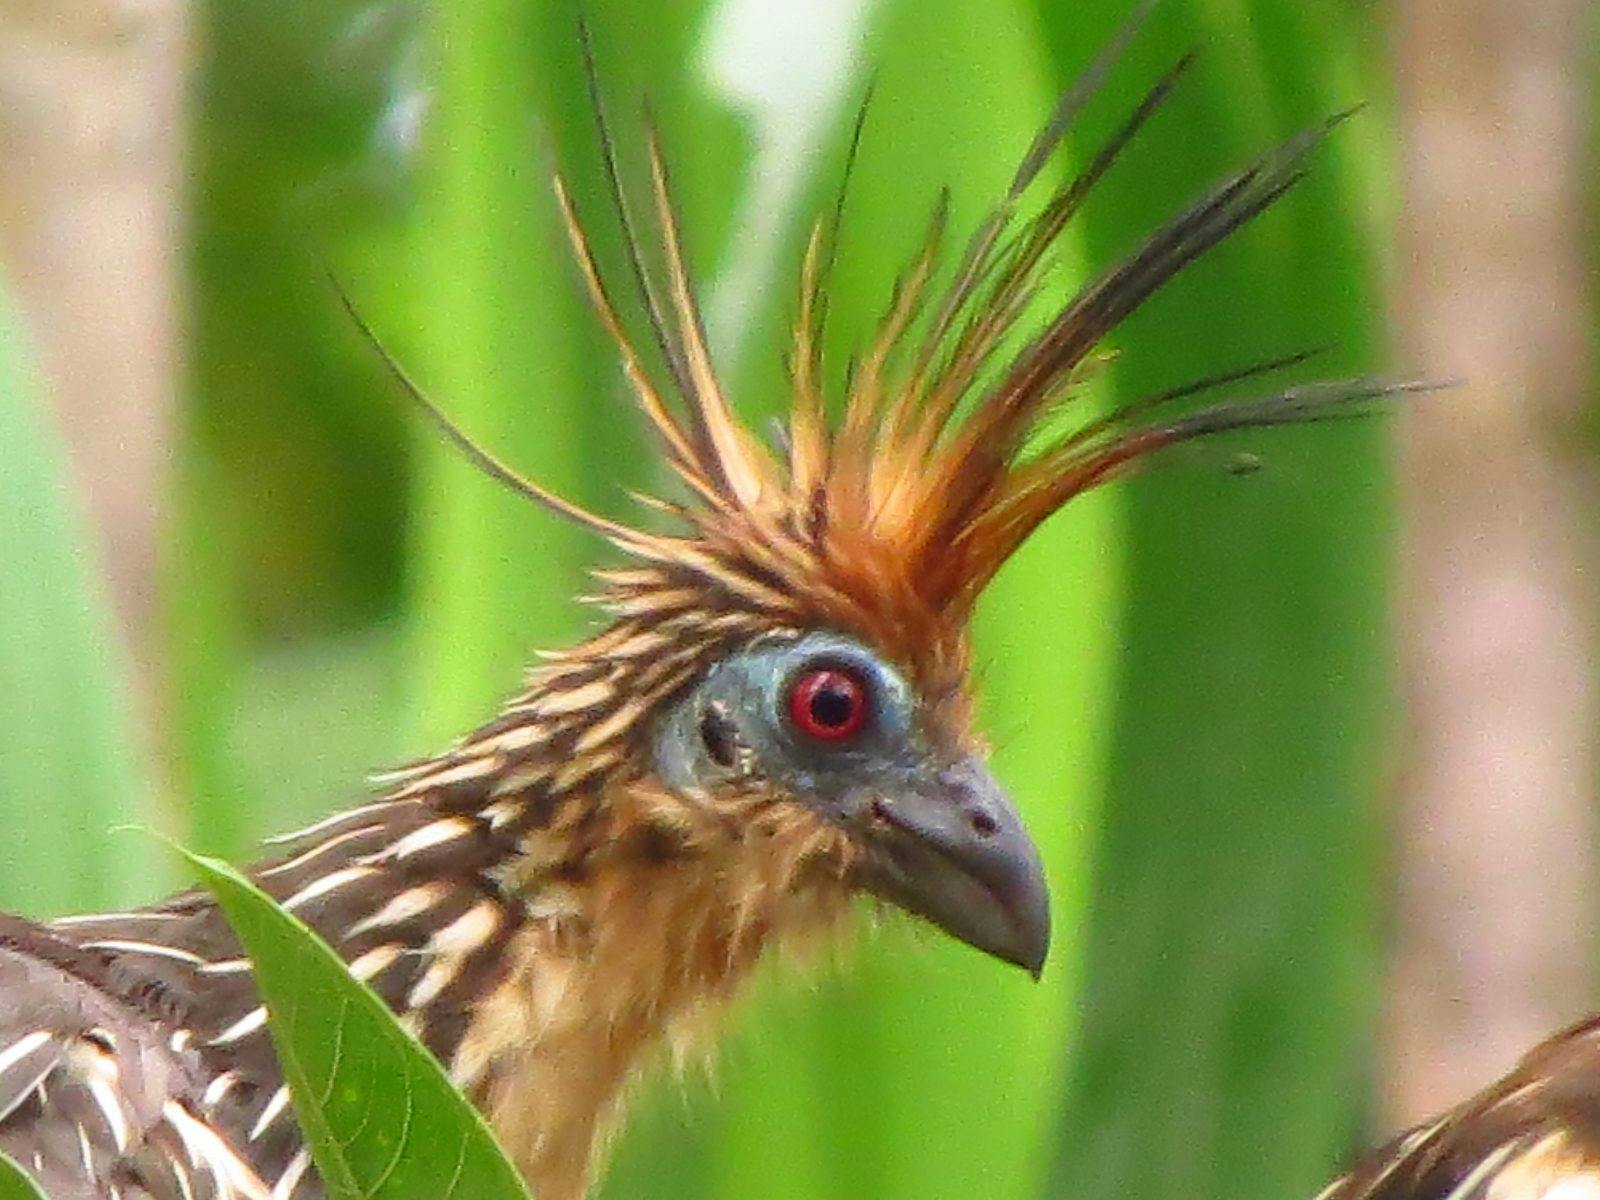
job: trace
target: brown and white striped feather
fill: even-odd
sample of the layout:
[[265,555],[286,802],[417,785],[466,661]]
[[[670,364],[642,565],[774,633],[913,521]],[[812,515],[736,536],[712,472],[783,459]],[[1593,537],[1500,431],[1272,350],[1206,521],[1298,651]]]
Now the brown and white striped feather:
[[[304,1154],[249,969],[227,924],[207,897],[186,894],[152,910],[65,919],[46,929],[10,918],[0,971],[15,974],[15,987],[0,973],[0,993],[27,1001],[7,1005],[0,1055],[0,1145],[68,1196],[229,1197],[302,1200],[322,1194]],[[519,913],[484,872],[503,858],[511,844],[492,837],[484,821],[436,812],[418,801],[385,802],[342,815],[290,846],[286,857],[255,872],[260,884],[333,943],[361,976],[448,1062],[465,1033],[473,1006],[497,984],[505,968],[500,949]],[[192,1164],[191,1178],[162,1177],[156,1164]],[[66,1122],[63,1106],[71,1102],[85,1114]],[[62,1182],[61,1170],[76,1172],[76,1183]],[[122,1121],[108,1106],[120,1097]]]
[[0,1015],[0,1147],[30,1172],[53,1200],[272,1200],[272,1188],[248,1160],[207,1128],[202,1100],[208,1069],[180,1023],[179,1010],[156,981],[118,978],[116,955],[82,948],[44,928],[13,918],[0,919],[0,993],[8,1000]]
[[1593,1017],[1544,1042],[1527,1055],[1516,1069],[1488,1089],[1436,1119],[1396,1137],[1322,1192],[1316,1200],[1600,1200],[1600,1017]]

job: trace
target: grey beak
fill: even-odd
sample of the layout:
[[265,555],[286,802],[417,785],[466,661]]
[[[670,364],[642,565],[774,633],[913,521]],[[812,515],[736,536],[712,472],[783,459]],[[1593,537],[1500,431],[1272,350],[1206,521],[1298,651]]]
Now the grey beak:
[[1047,954],[1050,936],[1048,893],[1040,857],[1016,810],[985,765],[973,758],[890,792],[879,792],[865,799],[857,816],[867,852],[859,880],[867,890],[926,920],[961,941],[1039,976]]

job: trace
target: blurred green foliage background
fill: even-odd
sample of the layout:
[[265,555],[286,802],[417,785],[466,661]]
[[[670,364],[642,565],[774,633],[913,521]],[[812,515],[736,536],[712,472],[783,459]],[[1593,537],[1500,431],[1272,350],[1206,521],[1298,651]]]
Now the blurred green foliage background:
[[[537,647],[562,644],[595,619],[571,600],[600,549],[476,476],[420,430],[338,307],[325,273],[335,272],[420,381],[497,454],[582,501],[616,513],[655,474],[559,239],[547,183],[552,152],[573,176],[603,257],[621,266],[604,211],[570,8],[566,3],[211,0],[200,8],[190,130],[186,362],[166,552],[167,649],[155,762],[132,751],[133,710],[83,523],[15,320],[0,318],[0,678],[0,827],[8,830],[0,901],[34,912],[149,898],[172,881],[120,822],[154,822],[204,851],[247,859],[258,837],[360,799],[364,772],[424,751],[489,715]],[[1228,1200],[1310,1195],[1357,1138],[1373,995],[1374,800],[1384,767],[1387,496],[1378,423],[1262,435],[1169,457],[1165,468],[1083,501],[1050,525],[995,584],[978,621],[985,707],[999,766],[1047,848],[1058,943],[1042,985],[892,923],[809,983],[779,966],[760,982],[713,1074],[653,1080],[618,1147],[605,1195],[660,1198],[1207,1197]],[[1076,228],[1060,286],[1130,249],[1157,221],[1246,157],[1333,110],[1368,100],[1287,202],[1179,280],[1120,332],[1100,404],[1286,350],[1331,343],[1328,373],[1380,367],[1379,293],[1390,141],[1386,83],[1370,7],[1350,0],[1168,0],[1068,147],[1080,162],[1163,67],[1198,44],[1198,69],[1109,178]],[[834,300],[836,352],[866,332],[943,184],[966,228],[998,192],[1056,95],[1125,16],[1124,5],[1033,0],[885,0],[868,8],[860,50],[784,212],[775,275],[718,327],[733,392],[756,414],[780,402],[780,355],[805,217],[835,188],[852,101],[875,72],[876,94],[851,192]],[[637,97],[648,90],[666,130],[699,278],[714,282],[740,252],[760,129],[707,80],[706,41],[715,3],[588,0],[586,9],[628,156]],[[1227,469],[1239,449],[1262,458],[1248,476]]]

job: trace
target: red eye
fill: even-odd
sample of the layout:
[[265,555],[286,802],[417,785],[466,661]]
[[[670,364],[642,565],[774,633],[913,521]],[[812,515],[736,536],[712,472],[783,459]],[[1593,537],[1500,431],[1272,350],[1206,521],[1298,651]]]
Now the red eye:
[[840,668],[819,668],[806,671],[796,680],[789,697],[789,712],[795,726],[810,737],[825,741],[841,741],[860,731],[867,719],[869,706],[867,689],[858,674]]

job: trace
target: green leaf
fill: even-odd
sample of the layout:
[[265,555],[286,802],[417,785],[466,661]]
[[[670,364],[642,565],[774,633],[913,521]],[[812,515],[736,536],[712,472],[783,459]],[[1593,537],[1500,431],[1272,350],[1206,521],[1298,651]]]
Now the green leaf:
[[0,1152],[0,1200],[48,1200],[32,1179],[11,1158]]
[[[0,907],[42,914],[130,900],[136,866],[110,843],[109,829],[128,820],[147,791],[135,767],[124,702],[129,686],[115,642],[111,611],[94,569],[100,551],[74,494],[65,451],[26,349],[19,319],[0,293],[0,631],[0,826],[7,833],[0,847]],[[73,855],[68,870],[56,855],[68,847]]]
[[259,991],[271,1015],[269,1026],[297,1117],[332,1200],[528,1200],[528,1193],[479,1114],[454,1087],[442,1069],[373,992],[349,973],[341,959],[323,940],[225,862],[182,851],[211,890],[253,962]]

